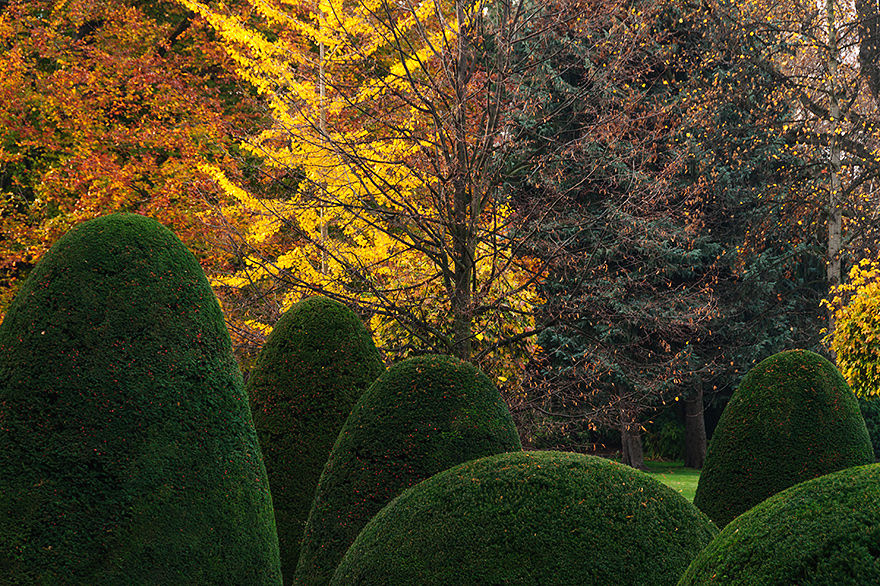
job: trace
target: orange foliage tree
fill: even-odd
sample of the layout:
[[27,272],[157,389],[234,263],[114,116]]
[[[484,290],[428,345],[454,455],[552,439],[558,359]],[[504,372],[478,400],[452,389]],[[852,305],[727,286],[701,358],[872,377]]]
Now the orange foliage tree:
[[232,130],[252,116],[247,95],[235,94],[234,78],[223,68],[225,55],[217,49],[209,30],[194,22],[190,13],[171,1],[106,3],[93,0],[62,2],[13,0],[0,5],[0,251],[0,315],[29,270],[58,237],[80,221],[114,211],[129,211],[151,216],[175,230],[208,268],[226,261],[212,246],[207,220],[212,204],[224,196],[196,168],[207,160],[234,173],[230,151]]

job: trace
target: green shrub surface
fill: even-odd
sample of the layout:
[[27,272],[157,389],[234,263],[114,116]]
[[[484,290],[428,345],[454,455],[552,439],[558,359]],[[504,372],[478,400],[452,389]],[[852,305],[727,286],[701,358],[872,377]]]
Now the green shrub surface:
[[262,349],[246,385],[252,408],[255,425],[262,448],[272,494],[278,532],[283,574],[289,583],[299,558],[299,545],[320,475],[342,426],[357,400],[384,369],[379,353],[370,335],[357,315],[343,304],[324,297],[311,297],[301,301],[285,312],[275,326]]
[[845,468],[874,462],[873,450],[856,398],[838,371],[827,359],[809,351],[795,350],[776,354],[761,362],[748,373],[726,407],[710,442],[707,457],[693,502],[721,527],[763,500],[797,483]]
[[674,491],[635,469],[601,458],[565,452],[522,452],[485,457],[440,473],[404,492],[370,521],[342,560],[330,585],[456,586],[510,584],[525,586],[583,585],[674,585],[693,558],[718,532],[709,519]]
[[463,462],[488,455],[521,449],[519,438],[507,406],[490,380],[474,366],[449,356],[431,356],[408,359],[392,367],[379,377],[358,402],[342,428],[320,480],[307,524],[294,582],[300,586],[328,584],[339,561],[365,525],[384,506],[409,487],[441,471]]
[[221,311],[199,263],[174,234],[150,218],[119,213],[83,223],[59,240],[37,265],[11,305],[0,331],[0,581],[5,585],[277,585],[281,583],[273,513],[267,479],[242,382]]
[[695,558],[681,579],[680,586],[793,586],[847,585],[856,586],[880,584],[880,464],[871,464],[847,469],[799,484],[775,495],[735,519]]

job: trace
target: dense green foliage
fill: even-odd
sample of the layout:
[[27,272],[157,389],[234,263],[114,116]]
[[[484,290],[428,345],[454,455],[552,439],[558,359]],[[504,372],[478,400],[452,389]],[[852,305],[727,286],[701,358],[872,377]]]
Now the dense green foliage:
[[862,415],[865,421],[866,427],[874,450],[875,458],[880,454],[880,400],[859,398],[859,407]]
[[388,505],[366,526],[340,564],[331,584],[442,586],[511,584],[543,586],[581,584],[621,585],[650,584],[659,586],[675,584],[692,559],[718,533],[714,525],[683,497],[643,473],[626,466],[595,457],[563,452],[521,452],[491,456],[457,466],[414,486]]
[[220,308],[197,261],[175,235],[150,218],[119,213],[83,223],[59,240],[31,272],[0,327],[0,574],[4,585],[58,584],[111,586],[200,584],[269,586],[281,584],[275,527],[268,484],[243,385]]
[[292,577],[299,557],[299,545],[320,475],[339,432],[356,401],[385,368],[369,333],[357,315],[343,304],[325,297],[310,297],[299,302],[284,313],[273,329],[260,353],[245,387],[251,402],[255,427],[262,447],[273,500],[284,576]]
[[880,584],[880,464],[851,468],[798,484],[766,500],[733,521],[695,558],[680,581],[679,586],[776,586],[863,585]]
[[721,527],[763,500],[797,483],[839,470],[874,462],[873,450],[856,398],[837,370],[827,359],[809,351],[795,350],[776,354],[764,360],[748,373],[726,407],[710,443],[706,463],[700,478],[694,503]]
[[427,356],[408,359],[394,366],[381,375],[361,398],[344,424],[319,482],[303,540],[299,564],[294,579],[299,586],[323,585],[329,582],[338,563],[361,530],[378,511],[406,489],[437,473],[460,463],[488,455],[521,449],[519,438],[509,411],[498,391],[487,377],[473,365],[449,356]]

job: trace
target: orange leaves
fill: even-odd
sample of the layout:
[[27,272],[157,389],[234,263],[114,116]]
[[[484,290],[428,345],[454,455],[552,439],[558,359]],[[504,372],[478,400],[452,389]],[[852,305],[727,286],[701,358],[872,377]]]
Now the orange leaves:
[[[159,0],[141,8],[141,3],[111,3],[83,0],[62,3],[15,0],[0,13],[0,64],[4,73],[0,82],[0,225],[0,256],[10,259],[0,280],[8,299],[16,281],[62,233],[81,220],[121,209],[154,216],[174,229],[194,250],[206,251],[207,231],[200,218],[211,209],[205,198],[223,197],[199,172],[198,164],[208,158],[225,167],[234,168],[226,150],[232,144],[227,131],[251,116],[246,98],[235,104],[223,104],[219,89],[234,79],[211,59],[219,54],[196,24],[182,27],[184,31],[169,42],[173,30],[188,23],[185,11],[174,2]],[[202,253],[204,263],[225,262]]]

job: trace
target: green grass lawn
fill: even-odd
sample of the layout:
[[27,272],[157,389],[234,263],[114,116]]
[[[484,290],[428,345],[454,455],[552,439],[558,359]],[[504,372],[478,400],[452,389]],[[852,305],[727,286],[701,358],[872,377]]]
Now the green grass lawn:
[[700,474],[700,470],[685,468],[681,462],[670,462],[646,461],[646,466],[653,471],[648,474],[677,491],[691,502],[693,501],[698,481]]

